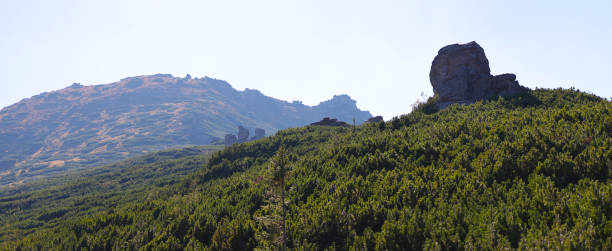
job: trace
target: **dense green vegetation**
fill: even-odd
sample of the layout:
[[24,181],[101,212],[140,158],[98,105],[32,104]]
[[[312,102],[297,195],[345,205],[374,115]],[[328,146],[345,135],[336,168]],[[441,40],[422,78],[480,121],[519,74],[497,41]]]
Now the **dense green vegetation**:
[[36,228],[24,238],[3,243],[6,249],[75,250],[83,248],[89,250],[134,249],[155,250],[229,250],[270,249],[275,244],[266,240],[268,228],[259,219],[275,213],[269,209],[269,191],[273,190],[269,169],[271,159],[282,146],[287,152],[290,168],[286,181],[287,213],[287,244],[289,248],[303,250],[405,250],[428,249],[440,250],[543,249],[612,250],[612,104],[608,101],[576,90],[552,90],[536,90],[527,95],[487,101],[465,106],[454,105],[437,112],[434,99],[420,105],[411,113],[384,123],[369,124],[353,128],[311,126],[280,131],[275,136],[230,147],[213,154],[208,162],[182,181],[164,188],[165,196],[117,204],[112,209],[65,219],[49,228]]
[[214,146],[194,147],[180,149],[171,149],[154,153],[131,159],[111,165],[70,172],[66,174],[45,179],[31,182],[21,186],[0,189],[0,236],[0,242],[20,238],[35,230],[50,228],[72,217],[88,215],[113,208],[118,205],[157,198],[162,198],[174,193],[169,187],[185,176],[204,165],[212,152],[223,148]]

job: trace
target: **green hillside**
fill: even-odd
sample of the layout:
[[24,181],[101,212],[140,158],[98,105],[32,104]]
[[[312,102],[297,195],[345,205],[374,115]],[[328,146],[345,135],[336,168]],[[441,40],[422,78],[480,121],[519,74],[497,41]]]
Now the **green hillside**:
[[[287,197],[287,247],[298,250],[453,250],[549,249],[612,250],[612,105],[610,101],[575,90],[539,90],[525,95],[486,101],[464,106],[454,104],[438,112],[433,98],[416,108],[413,112],[390,121],[363,125],[356,128],[311,126],[280,131],[274,136],[230,147],[213,154],[206,163],[192,162],[196,171],[174,183],[167,181],[157,190],[159,195],[107,204],[114,199],[98,196],[99,202],[112,207],[83,213],[54,222],[40,212],[28,211],[46,227],[24,225],[28,220],[13,215],[20,202],[0,196],[2,217],[11,221],[9,228],[18,225],[26,236],[3,235],[3,249],[36,250],[197,250],[201,249],[224,250],[276,249],[280,246],[278,229],[273,227],[280,215],[275,199],[269,169],[271,161],[281,147],[287,150],[290,169],[285,189]],[[63,198],[42,198],[43,191],[29,191],[27,196],[40,197],[50,213],[63,208],[54,202]]]
[[50,228],[72,217],[93,214],[126,203],[164,197],[175,192],[166,188],[204,165],[211,153],[222,148],[217,146],[205,146],[165,150],[105,166],[70,172],[66,174],[39,180],[20,186],[9,188],[0,189],[0,240],[18,239],[34,230]]

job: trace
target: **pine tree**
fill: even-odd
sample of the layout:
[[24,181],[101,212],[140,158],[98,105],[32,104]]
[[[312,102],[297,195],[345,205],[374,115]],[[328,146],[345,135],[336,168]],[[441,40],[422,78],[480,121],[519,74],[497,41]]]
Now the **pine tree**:
[[267,175],[270,188],[266,193],[266,200],[267,204],[263,207],[265,215],[256,218],[256,220],[264,226],[265,232],[260,234],[259,238],[260,244],[267,248],[286,250],[287,237],[286,236],[286,206],[288,202],[285,195],[286,189],[286,182],[290,169],[288,154],[285,149],[281,147],[270,161]]

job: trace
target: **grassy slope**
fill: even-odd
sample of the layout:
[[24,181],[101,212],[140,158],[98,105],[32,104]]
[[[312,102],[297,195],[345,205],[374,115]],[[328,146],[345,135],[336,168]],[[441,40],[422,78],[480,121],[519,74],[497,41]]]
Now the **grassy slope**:
[[281,131],[276,136],[228,148],[213,155],[208,163],[196,173],[170,189],[174,195],[169,198],[123,203],[112,211],[71,218],[49,229],[38,229],[22,240],[6,243],[6,248],[71,249],[81,248],[94,249],[131,248],[159,249],[202,248],[243,250],[257,247],[268,248],[270,243],[261,238],[267,231],[256,218],[270,213],[265,209],[267,185],[265,171],[270,158],[281,145],[289,151],[293,169],[288,183],[289,213],[287,224],[290,247],[308,249],[491,249],[514,248],[524,249],[545,248],[610,249],[612,244],[612,146],[612,106],[609,101],[572,90],[535,90],[531,95],[485,102],[467,106],[452,106],[439,112],[429,103],[421,105],[416,111],[388,122],[361,126],[354,132],[349,128],[306,127]]

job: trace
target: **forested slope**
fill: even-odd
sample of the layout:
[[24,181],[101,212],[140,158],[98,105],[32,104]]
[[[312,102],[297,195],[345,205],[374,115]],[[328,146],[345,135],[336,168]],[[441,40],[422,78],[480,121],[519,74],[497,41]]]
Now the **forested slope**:
[[205,164],[211,153],[222,148],[218,146],[207,146],[178,149],[170,149],[130,159],[110,165],[69,172],[65,174],[35,181],[20,186],[0,188],[0,243],[8,240],[21,238],[33,231],[52,227],[63,222],[71,217],[88,215],[113,208],[118,205],[155,198],[160,198],[177,192],[168,188],[182,178]]
[[408,114],[384,123],[368,124],[355,128],[311,126],[280,131],[275,136],[230,147],[216,153],[194,174],[167,188],[174,192],[163,197],[118,204],[111,210],[68,219],[58,223],[51,229],[34,229],[33,233],[16,241],[2,244],[9,249],[71,250],[82,248],[90,250],[129,249],[161,250],[200,249],[225,250],[273,249],[278,246],[278,233],[261,219],[275,220],[279,213],[272,205],[268,168],[271,159],[281,146],[288,151],[291,169],[287,182],[287,244],[290,249],[324,250],[344,249],[397,250],[434,249],[438,250],[487,249],[547,249],[610,250],[612,246],[612,105],[609,101],[576,90],[534,90],[526,95],[487,101],[465,106],[454,105],[437,112],[434,98]]

